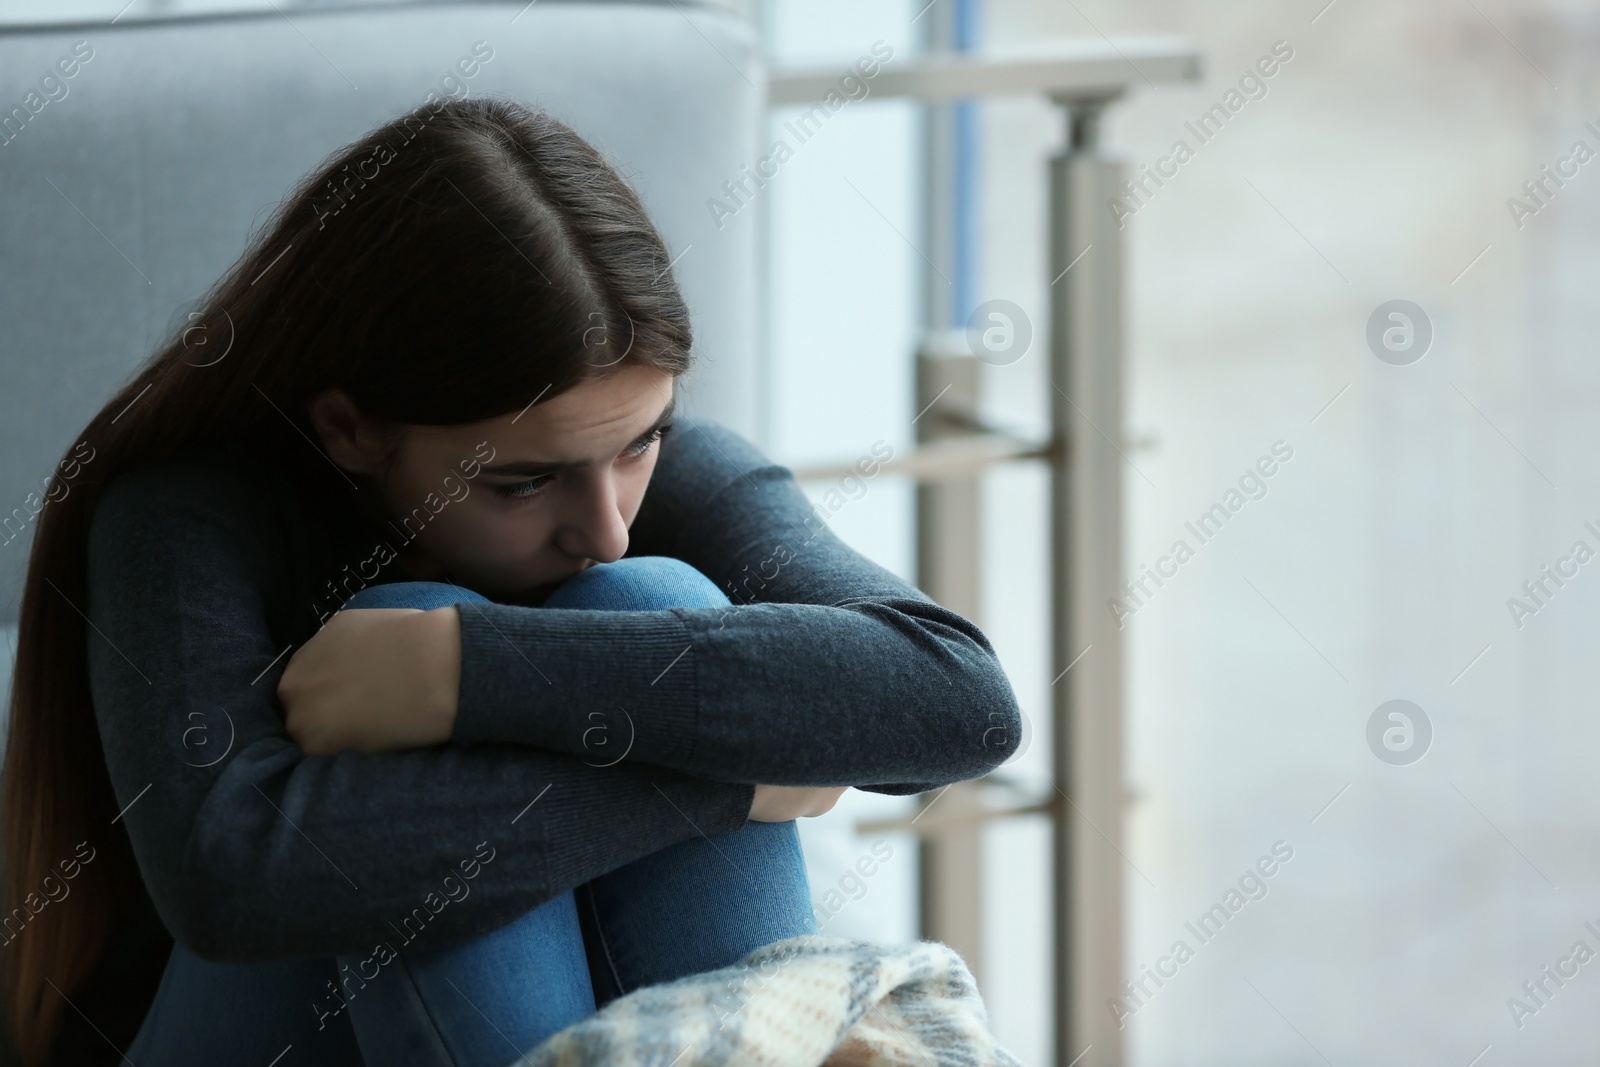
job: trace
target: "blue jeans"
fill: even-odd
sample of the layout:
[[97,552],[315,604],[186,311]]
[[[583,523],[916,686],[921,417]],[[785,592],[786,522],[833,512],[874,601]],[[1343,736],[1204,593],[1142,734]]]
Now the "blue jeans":
[[[151,1007],[126,1057],[135,1064],[174,1067],[228,1063],[267,1065],[291,1046],[280,1067],[505,1067],[549,1036],[635,988],[729,965],[756,947],[816,929],[796,824],[748,822],[742,829],[672,845],[537,906],[507,925],[463,943],[431,950],[399,950],[373,980],[351,979],[364,955],[237,964],[207,962],[175,944]],[[560,585],[540,607],[633,610],[724,605],[731,602],[701,573],[675,558],[643,556],[591,566]],[[430,582],[400,582],[361,589],[343,607],[437,607],[486,599],[462,587]],[[729,863],[749,877],[730,877]]]

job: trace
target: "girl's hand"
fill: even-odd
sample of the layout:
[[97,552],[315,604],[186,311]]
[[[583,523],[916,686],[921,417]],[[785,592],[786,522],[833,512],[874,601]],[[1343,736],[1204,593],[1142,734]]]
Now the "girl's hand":
[[332,755],[347,747],[367,753],[421,748],[449,741],[452,735],[459,691],[460,665],[459,615],[454,605],[429,611],[406,608],[355,608],[339,611],[291,657],[277,687],[288,733],[308,755]]
[[820,816],[831,810],[847,787],[788,787],[757,784],[751,809],[747,818],[751,821],[768,822],[785,822],[800,817]]

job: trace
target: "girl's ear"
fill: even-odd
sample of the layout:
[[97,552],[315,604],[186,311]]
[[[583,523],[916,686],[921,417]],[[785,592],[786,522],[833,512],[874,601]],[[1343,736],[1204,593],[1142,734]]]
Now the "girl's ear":
[[306,401],[307,414],[330,459],[340,468],[353,473],[376,474],[391,443],[375,421],[363,414],[349,395],[342,389],[335,387],[314,395]]

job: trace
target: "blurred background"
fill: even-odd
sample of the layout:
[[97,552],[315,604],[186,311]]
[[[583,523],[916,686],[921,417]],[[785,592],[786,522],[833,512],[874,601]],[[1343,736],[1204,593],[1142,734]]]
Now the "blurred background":
[[[937,52],[999,53],[1060,43],[1175,36],[1200,57],[1195,79],[1135,78],[1102,115],[1100,149],[1130,170],[1168,168],[1119,208],[1122,288],[1121,580],[1162,572],[1117,607],[1123,693],[1107,777],[1122,782],[1122,825],[1078,827],[1121,881],[1120,908],[1105,911],[1127,985],[1095,979],[1070,993],[1108,1037],[1057,1049],[1051,819],[1061,806],[973,822],[970,951],[997,1035],[1025,1064],[1573,1064],[1593,1062],[1600,981],[1600,832],[1594,635],[1600,604],[1600,507],[1596,278],[1600,273],[1600,101],[1595,100],[1600,12],[1563,0],[1234,0],[748,0],[729,9],[754,25],[775,86],[788,70],[845,70],[883,41],[900,62]],[[1058,104],[1026,92],[936,105],[906,97],[853,99],[793,155],[752,203],[762,225],[761,445],[802,474],[918,442],[917,354],[995,299],[1021,310],[1033,344],[1010,362],[978,360],[975,392],[984,422],[1041,441],[1051,428],[1049,166],[1067,127]],[[1023,800],[1053,804],[1050,483],[1045,462],[988,464],[978,480],[977,619],[1000,653],[1029,721],[1024,751],[997,776]],[[802,826],[824,933],[892,940],[930,933],[917,830],[931,800],[852,793],[829,815]],[[834,530],[867,555],[913,581],[919,576],[916,482],[886,470],[828,516]],[[258,3],[9,2],[5,21],[161,17]],[[1202,140],[1189,129],[1267,55],[1281,62],[1218,132]],[[768,143],[803,109],[778,103],[767,111]],[[852,873],[878,841],[893,853],[869,878]],[[1219,502],[1231,517],[1196,534],[1193,526]],[[838,479],[807,476],[819,505]],[[1182,138],[1193,158],[1159,164]]]

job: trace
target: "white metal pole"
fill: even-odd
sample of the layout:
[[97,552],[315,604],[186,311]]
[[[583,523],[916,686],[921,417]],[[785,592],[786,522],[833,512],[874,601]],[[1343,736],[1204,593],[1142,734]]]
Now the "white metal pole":
[[1108,100],[1059,99],[1067,116],[1067,145],[1050,165],[1051,288],[1050,364],[1053,437],[1059,448],[1052,469],[1053,771],[1057,790],[1054,826],[1056,1034],[1056,1061],[1059,1067],[1121,1067],[1123,1050],[1118,1022],[1105,1003],[1119,992],[1123,972],[1122,827],[1122,656],[1118,627],[1107,606],[1122,578],[1123,420],[1122,356],[1123,274],[1120,233],[1106,203],[1118,193],[1124,167],[1103,155],[1098,143],[1099,119]]

